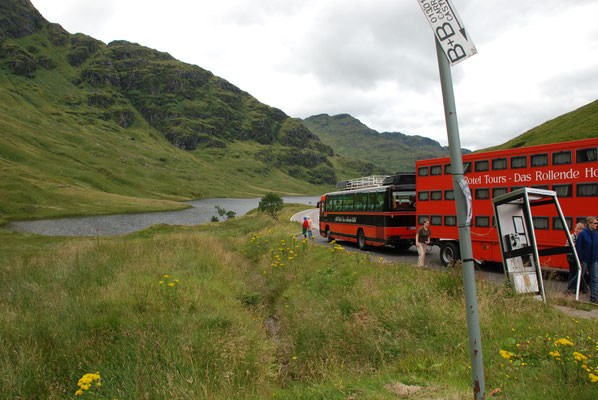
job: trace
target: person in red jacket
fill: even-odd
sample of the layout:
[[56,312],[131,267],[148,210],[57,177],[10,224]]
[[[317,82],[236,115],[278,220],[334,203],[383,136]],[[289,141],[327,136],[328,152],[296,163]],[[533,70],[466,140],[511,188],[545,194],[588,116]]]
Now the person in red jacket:
[[303,226],[302,224],[303,231],[303,235],[307,240],[307,232],[309,228],[309,220],[308,222],[307,217],[304,217],[303,220]]

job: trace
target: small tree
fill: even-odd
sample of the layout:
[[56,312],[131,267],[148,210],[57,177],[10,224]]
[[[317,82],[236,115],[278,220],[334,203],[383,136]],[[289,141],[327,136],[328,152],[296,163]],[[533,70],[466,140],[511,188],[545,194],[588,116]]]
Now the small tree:
[[278,213],[282,210],[283,206],[283,199],[278,195],[274,193],[270,192],[261,198],[258,208],[259,211],[267,214],[273,217],[278,222]]
[[[235,217],[236,216],[236,212],[232,211],[228,211],[222,207],[218,205],[215,206],[215,207],[219,216],[224,219],[226,216],[226,219],[230,219]],[[219,220],[218,216],[213,216],[212,218],[212,222],[218,222]]]

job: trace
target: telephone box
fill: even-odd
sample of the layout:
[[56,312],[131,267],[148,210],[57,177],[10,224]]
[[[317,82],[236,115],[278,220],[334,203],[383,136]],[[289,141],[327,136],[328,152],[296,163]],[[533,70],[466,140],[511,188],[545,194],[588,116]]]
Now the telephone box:
[[[566,221],[559,204],[555,191],[525,187],[492,199],[498,233],[500,240],[504,270],[506,275],[517,292],[536,295],[545,302],[546,298],[542,277],[540,257],[559,254],[572,253],[580,265],[568,230]],[[542,215],[550,214],[559,216],[563,230],[563,243],[569,244],[562,247],[547,246],[537,242],[534,230],[532,210],[542,209]],[[577,294],[576,300],[579,294],[579,284]]]

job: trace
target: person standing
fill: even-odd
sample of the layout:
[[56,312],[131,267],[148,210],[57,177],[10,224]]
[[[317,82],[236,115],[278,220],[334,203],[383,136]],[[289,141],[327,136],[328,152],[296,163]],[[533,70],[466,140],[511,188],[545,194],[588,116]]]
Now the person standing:
[[[574,254],[567,254],[567,260],[569,265],[568,286],[566,290],[568,294],[575,293],[577,288],[578,267]],[[580,222],[575,225],[574,231],[571,235],[572,243],[575,248],[576,240],[577,238],[584,228],[586,226]],[[585,293],[588,289],[585,281],[583,275],[580,285],[580,291]],[[567,241],[566,245],[569,246],[569,241]]]
[[590,302],[594,303],[598,303],[598,234],[596,231],[598,223],[598,218],[594,217],[587,217],[586,220],[587,227],[578,235],[576,242],[576,248],[578,256],[582,264],[582,277],[586,271],[589,271],[590,295]]
[[306,216],[303,218],[302,231],[304,238],[307,238],[307,231],[309,227],[309,223]]
[[415,239],[418,252],[418,260],[417,267],[423,267],[424,265],[427,246],[430,242],[431,231],[429,228],[430,223],[429,220],[425,220],[423,226],[419,228],[416,234],[416,238]]
[[313,232],[313,223],[312,219],[308,216],[307,215],[308,227],[308,238],[312,241],[314,241]]

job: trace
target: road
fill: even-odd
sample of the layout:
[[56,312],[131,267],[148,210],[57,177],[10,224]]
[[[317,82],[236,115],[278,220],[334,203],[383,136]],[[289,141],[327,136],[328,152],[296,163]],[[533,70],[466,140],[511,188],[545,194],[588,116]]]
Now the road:
[[[390,263],[403,263],[416,265],[418,256],[415,246],[405,250],[398,250],[389,246],[369,248],[368,252],[373,256],[377,258],[382,257]],[[502,266],[502,264],[497,263],[486,263],[481,266],[476,266],[476,279],[483,279],[498,284],[503,284],[505,277]],[[558,273],[544,280],[544,286],[547,297],[562,297],[567,296],[564,292],[566,288],[566,275]],[[319,216],[317,208],[312,208],[297,213],[291,217],[291,221],[302,223],[303,217],[308,216],[312,219],[315,229],[314,233],[315,243],[328,246],[329,244],[325,238],[319,235]],[[439,250],[438,246],[434,246],[426,257],[426,262],[427,268],[437,270],[446,271],[446,267],[441,264],[439,256]],[[339,244],[343,246],[346,250],[359,252],[357,244],[343,241],[339,241]],[[580,294],[580,301],[589,302],[589,295],[585,294]],[[598,317],[598,308],[595,312]]]

